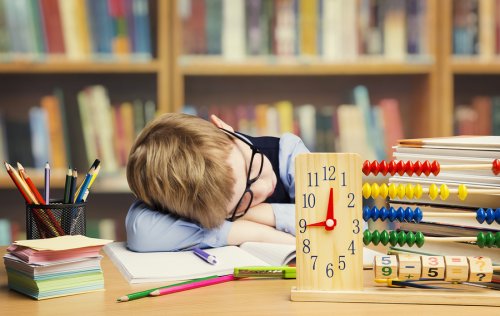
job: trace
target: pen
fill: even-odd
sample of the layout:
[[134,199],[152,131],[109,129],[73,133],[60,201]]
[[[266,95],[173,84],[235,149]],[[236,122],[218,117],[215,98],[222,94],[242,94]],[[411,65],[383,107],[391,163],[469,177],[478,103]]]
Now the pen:
[[280,266],[251,266],[247,267],[234,267],[234,276],[238,278],[249,277],[274,277],[288,279],[292,279],[296,278],[296,267]]
[[427,289],[440,289],[442,288],[423,284],[419,284],[414,282],[408,281],[404,281],[389,279],[375,279],[376,284],[377,283],[384,283],[388,285],[389,287],[393,286],[408,287],[420,288]]
[[154,291],[149,294],[151,296],[158,296],[170,294],[188,290],[203,287],[221,283],[235,280],[234,275],[226,275],[215,278],[204,280],[198,281],[182,285],[176,286],[160,289]]
[[217,264],[217,260],[215,256],[210,254],[199,248],[194,248],[193,251],[193,253],[207,262],[211,264]]

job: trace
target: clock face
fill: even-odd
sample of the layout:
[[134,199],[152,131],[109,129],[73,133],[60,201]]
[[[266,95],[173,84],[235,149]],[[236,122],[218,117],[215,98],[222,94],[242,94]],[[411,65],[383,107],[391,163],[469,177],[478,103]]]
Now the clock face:
[[297,272],[297,290],[361,290],[363,286],[363,255],[362,232],[363,227],[362,210],[362,193],[361,159],[358,154],[344,153],[311,153],[298,155],[295,160],[296,212]]

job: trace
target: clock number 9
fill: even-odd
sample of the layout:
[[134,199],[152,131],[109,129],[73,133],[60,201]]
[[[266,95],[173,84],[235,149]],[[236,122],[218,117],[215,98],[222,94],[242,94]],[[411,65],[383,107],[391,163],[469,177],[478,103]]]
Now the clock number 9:
[[308,239],[304,239],[303,242],[303,253],[308,254],[310,251],[310,240]]
[[304,219],[300,219],[299,221],[300,233],[305,233],[307,225],[306,220]]

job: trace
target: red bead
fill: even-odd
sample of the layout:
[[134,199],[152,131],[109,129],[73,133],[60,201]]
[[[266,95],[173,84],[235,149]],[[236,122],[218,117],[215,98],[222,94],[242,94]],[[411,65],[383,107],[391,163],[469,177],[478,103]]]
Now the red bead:
[[500,172],[500,159],[495,159],[492,164],[492,170],[495,175],[498,175]]
[[413,170],[416,175],[419,176],[421,175],[423,171],[423,167],[421,162],[420,161],[416,161],[413,165]]
[[362,171],[367,177],[370,174],[371,170],[370,166],[370,162],[369,160],[365,160],[365,162],[364,162],[362,167]]
[[379,164],[377,160],[374,160],[371,164],[370,166],[371,170],[371,171],[373,174],[373,175],[377,176],[379,172]]
[[389,163],[388,167],[388,171],[391,175],[392,176],[396,173],[397,169],[397,163],[393,160],[392,159]]
[[387,174],[388,170],[388,165],[386,161],[384,160],[382,160],[379,165],[379,170],[381,174],[385,176]]
[[431,165],[431,171],[434,176],[437,176],[440,172],[440,165],[438,161],[434,160]]
[[405,166],[403,161],[398,161],[397,166],[396,164],[397,169],[397,173],[401,176],[405,173]]
[[422,172],[427,176],[429,176],[431,171],[431,166],[429,161],[427,160],[423,163],[422,168]]
[[411,177],[412,176],[414,172],[413,168],[413,163],[411,161],[407,161],[405,165],[405,171],[407,175]]

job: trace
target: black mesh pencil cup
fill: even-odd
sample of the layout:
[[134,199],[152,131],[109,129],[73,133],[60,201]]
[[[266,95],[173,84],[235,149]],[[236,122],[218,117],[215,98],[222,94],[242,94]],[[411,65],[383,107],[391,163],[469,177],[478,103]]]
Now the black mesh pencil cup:
[[64,204],[60,202],[52,202],[51,204],[47,205],[26,204],[26,227],[27,239],[33,239],[48,238],[66,235],[86,235],[86,203]]

